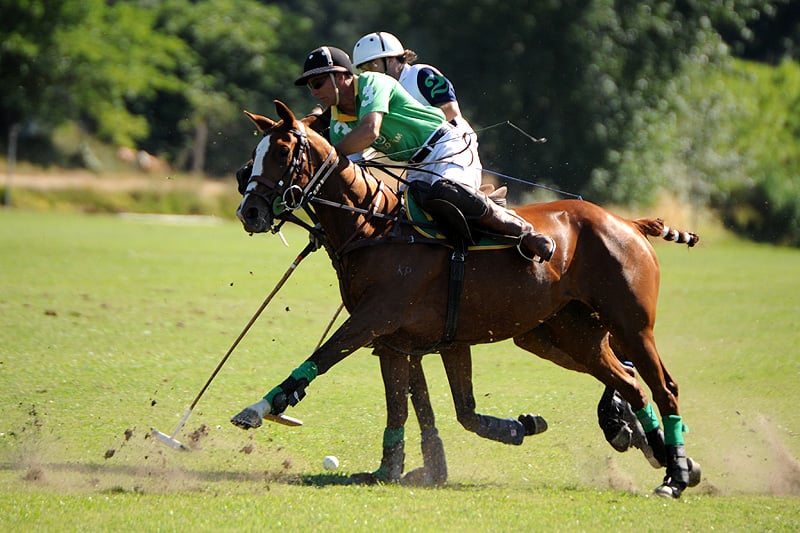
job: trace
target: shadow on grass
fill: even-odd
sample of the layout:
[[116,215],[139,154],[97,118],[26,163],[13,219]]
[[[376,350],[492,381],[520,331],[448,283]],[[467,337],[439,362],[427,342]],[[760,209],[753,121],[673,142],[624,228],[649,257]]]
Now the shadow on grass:
[[[200,470],[181,467],[160,466],[155,464],[138,466],[130,465],[114,465],[94,463],[69,463],[24,462],[20,463],[0,463],[0,472],[19,472],[21,481],[45,486],[50,485],[63,485],[65,476],[86,476],[92,481],[88,484],[100,489],[105,483],[112,483],[111,487],[103,490],[114,492],[129,492],[118,485],[120,478],[167,484],[168,485],[178,482],[203,483],[272,483],[318,487],[356,485],[364,485],[353,481],[350,476],[342,473],[306,474],[267,470],[247,471],[215,470]],[[141,488],[137,485],[132,492],[142,492]],[[85,482],[76,485],[86,486]]]
[[352,485],[356,485],[348,475],[342,474],[315,474],[311,475],[304,475],[300,476],[300,480],[303,485],[318,487]]

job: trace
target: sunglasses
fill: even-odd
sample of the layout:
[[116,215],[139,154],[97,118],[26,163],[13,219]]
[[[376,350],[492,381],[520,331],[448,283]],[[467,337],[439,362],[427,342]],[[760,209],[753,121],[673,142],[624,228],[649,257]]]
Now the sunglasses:
[[324,75],[323,77],[315,78],[310,79],[307,83],[307,87],[311,90],[318,90],[328,81],[329,77]]

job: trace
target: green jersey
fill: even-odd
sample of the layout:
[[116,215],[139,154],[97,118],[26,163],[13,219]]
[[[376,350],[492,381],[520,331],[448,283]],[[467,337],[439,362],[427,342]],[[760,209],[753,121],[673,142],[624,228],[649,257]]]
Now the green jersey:
[[381,73],[365,72],[354,79],[356,95],[355,99],[357,116],[344,115],[333,105],[330,129],[331,143],[336,144],[369,112],[379,112],[383,114],[382,123],[378,137],[371,146],[396,161],[408,161],[425,143],[432,134],[446,122],[444,113],[438,108],[423,105],[416,101],[393,77]]

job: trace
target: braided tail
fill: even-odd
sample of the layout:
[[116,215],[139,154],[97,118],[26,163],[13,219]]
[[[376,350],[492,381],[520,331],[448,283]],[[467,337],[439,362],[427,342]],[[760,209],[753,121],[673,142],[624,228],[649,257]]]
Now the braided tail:
[[680,244],[687,244],[688,247],[693,247],[699,240],[699,236],[692,232],[679,231],[664,224],[663,219],[640,219],[631,221],[643,235],[647,236],[660,237],[667,241],[673,241]]

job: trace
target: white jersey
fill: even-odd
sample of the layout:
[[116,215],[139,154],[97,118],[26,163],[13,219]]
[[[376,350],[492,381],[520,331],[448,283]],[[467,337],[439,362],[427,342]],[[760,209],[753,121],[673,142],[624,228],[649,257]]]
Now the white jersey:
[[[435,67],[425,64],[404,64],[398,80],[405,90],[411,94],[413,98],[423,104],[437,107],[445,103],[456,101],[455,91],[451,82]],[[470,132],[473,136],[473,140],[477,142],[474,136],[474,131],[462,116],[458,125]]]

